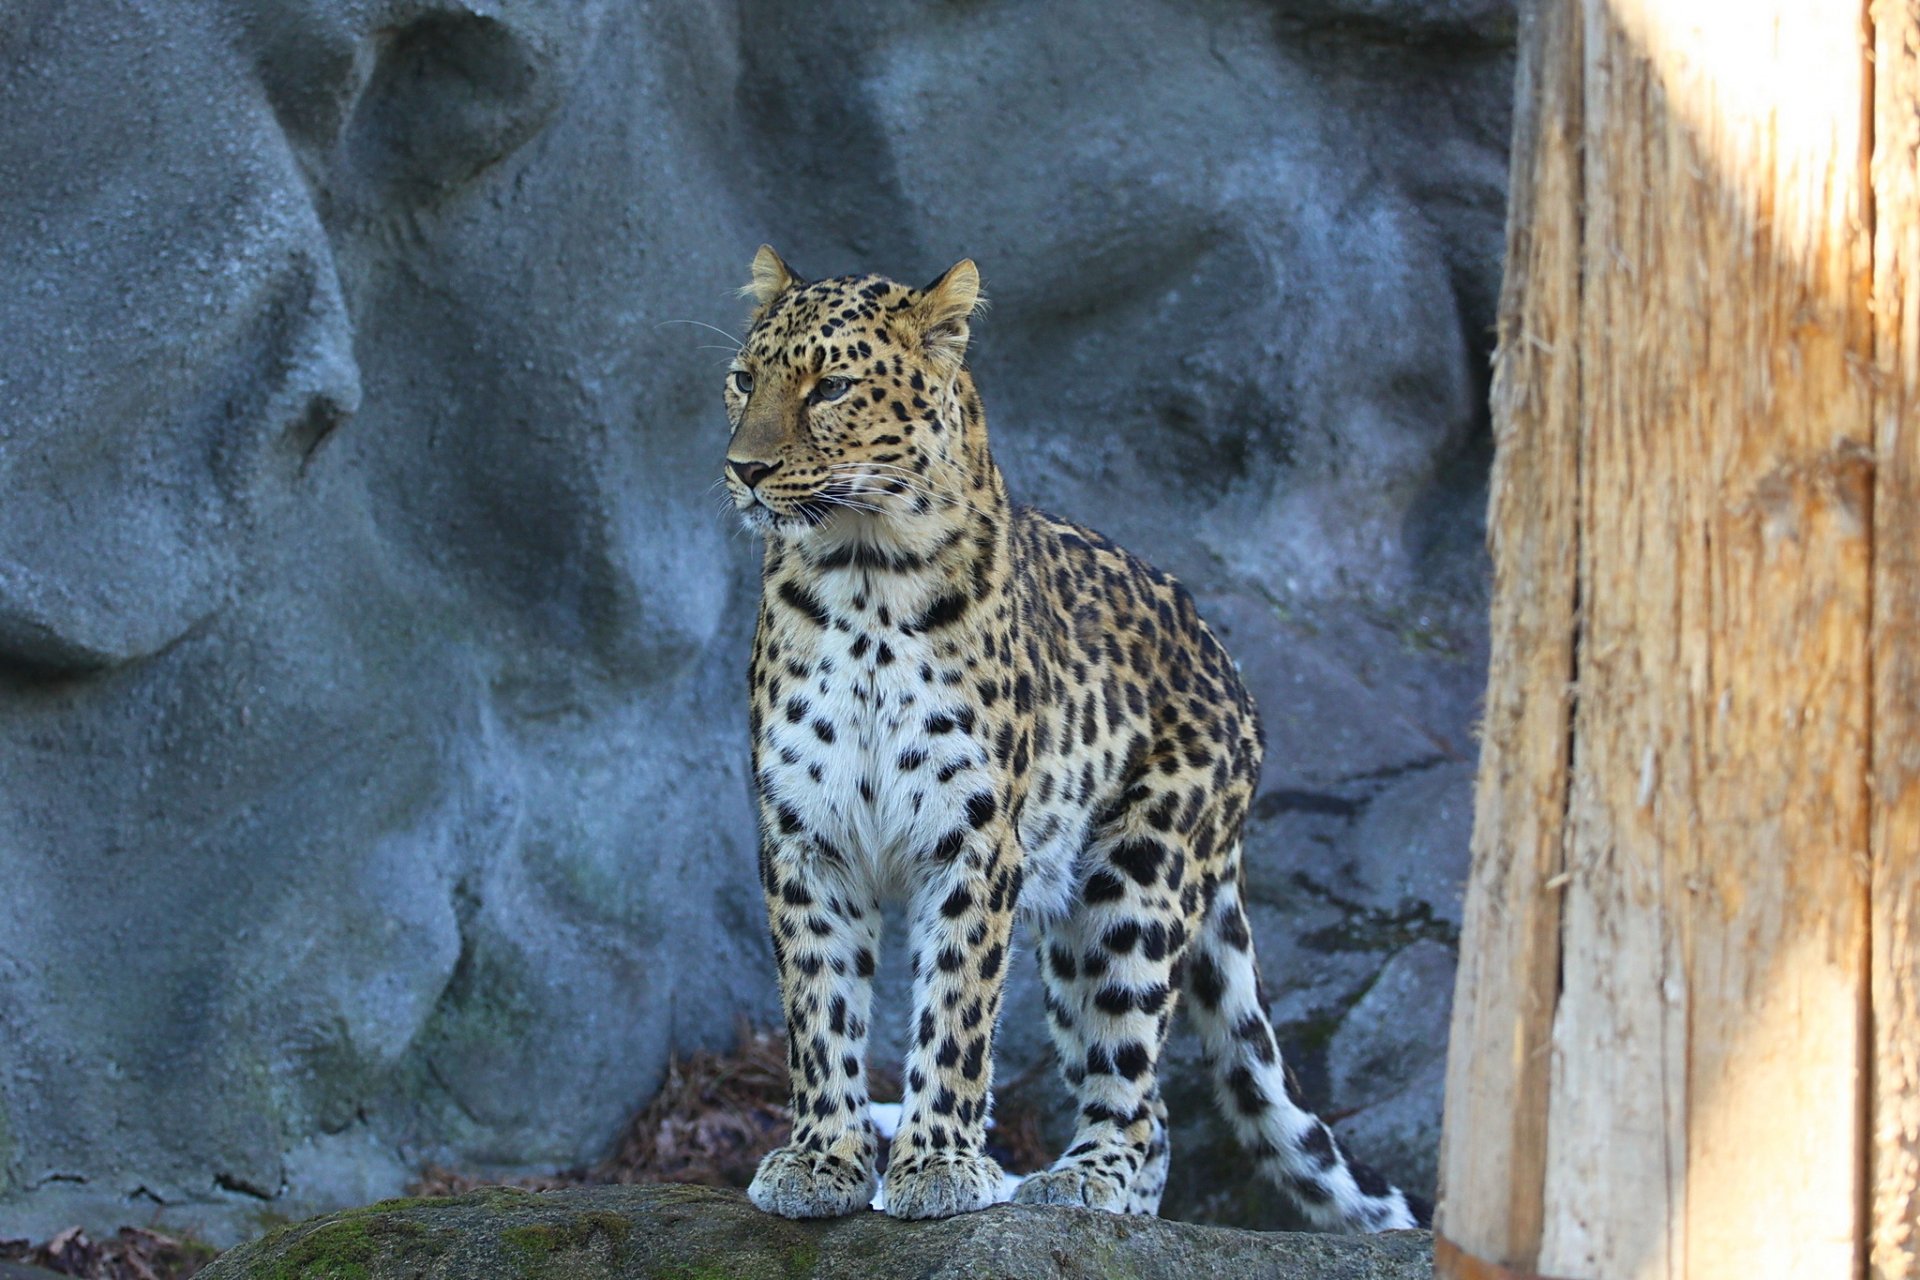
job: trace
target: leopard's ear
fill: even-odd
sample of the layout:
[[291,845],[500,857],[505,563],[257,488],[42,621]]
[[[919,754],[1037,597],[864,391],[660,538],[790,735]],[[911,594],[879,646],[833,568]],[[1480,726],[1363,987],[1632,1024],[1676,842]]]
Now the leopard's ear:
[[770,245],[761,244],[752,262],[750,282],[738,291],[741,296],[752,300],[757,309],[765,307],[781,294],[803,281],[798,278]]
[[971,259],[962,259],[924,289],[914,307],[923,346],[940,363],[956,368],[963,362],[970,334],[969,319],[986,305],[977,268]]

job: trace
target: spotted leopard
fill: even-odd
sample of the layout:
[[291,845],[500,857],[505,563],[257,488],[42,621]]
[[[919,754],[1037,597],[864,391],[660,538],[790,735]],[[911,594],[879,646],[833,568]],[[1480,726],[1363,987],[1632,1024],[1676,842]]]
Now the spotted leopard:
[[1017,910],[1033,928],[1060,1068],[1079,1105],[1078,1133],[1059,1161],[1018,1184],[1015,1200],[1154,1214],[1165,1183],[1169,1144],[1155,1068],[1178,1001],[1196,1024],[1221,1104],[1253,1158],[1324,1229],[1367,1230],[1423,1224],[1425,1208],[1349,1157],[1327,1126],[1305,1108],[1265,1015],[1242,897],[1241,828],[1261,765],[1262,738],[1253,701],[1184,587],[1095,532],[1009,501],[965,356],[981,286],[974,263],[964,260],[920,291],[872,274],[804,282],[764,245],[752,263],[750,331],[726,378],[726,484],[744,523],[764,535],[762,594],[750,671],[752,758],[760,821],[760,866],[789,1037],[794,1131],[761,1165],[748,1193],[760,1208],[796,1219],[848,1214],[869,1204],[877,1178],[864,1062],[883,900],[903,901],[910,924],[914,1009],[901,1121],[884,1179],[885,1208],[899,1218],[947,1217],[1001,1199],[1002,1171],[984,1149],[995,1033]]

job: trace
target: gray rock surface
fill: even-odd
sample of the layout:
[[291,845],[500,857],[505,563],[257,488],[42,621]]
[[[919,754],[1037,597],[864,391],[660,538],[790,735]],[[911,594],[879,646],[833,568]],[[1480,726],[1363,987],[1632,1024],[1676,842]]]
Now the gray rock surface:
[[451,1200],[390,1202],[290,1226],[228,1253],[200,1274],[206,1280],[271,1280],[350,1275],[367,1280],[470,1280],[475,1277],[583,1280],[844,1280],[914,1276],[929,1280],[1116,1280],[1190,1280],[1198,1276],[1233,1276],[1261,1280],[1423,1280],[1432,1274],[1430,1234],[1411,1230],[1363,1238],[1241,1231],[1067,1209],[1007,1205],[942,1221],[905,1224],[875,1212],[824,1222],[792,1222],[762,1214],[737,1193],[695,1187],[631,1186],[533,1194],[488,1190]]
[[38,1267],[4,1261],[0,1261],[0,1280],[52,1280],[58,1274]]
[[[1248,673],[1273,739],[1250,841],[1251,897],[1268,990],[1302,1078],[1371,1162],[1428,1191],[1440,1045],[1370,1040],[1373,993],[1432,1009],[1446,999],[1483,661],[1484,384],[1501,238],[1511,19],[1503,0],[1319,0],[1298,4],[603,3],[598,0],[23,0],[0,27],[0,1163],[0,1235],[150,1222],[231,1240],[258,1223],[397,1192],[423,1160],[530,1171],[595,1158],[659,1083],[672,1050],[729,1042],[737,1014],[770,1021],[777,1007],[754,878],[741,689],[757,559],[710,498],[724,442],[717,381],[748,257],[766,239],[812,274],[872,268],[920,280],[971,254],[996,302],[972,359],[1015,492],[1098,527],[1187,580]],[[1179,1113],[1171,1212],[1270,1222],[1226,1200],[1244,1169],[1195,1095]],[[1002,1080],[1019,1078],[1045,1056],[1035,984],[1022,964],[1004,1028]],[[906,1017],[898,963],[881,1014],[892,1035]]]

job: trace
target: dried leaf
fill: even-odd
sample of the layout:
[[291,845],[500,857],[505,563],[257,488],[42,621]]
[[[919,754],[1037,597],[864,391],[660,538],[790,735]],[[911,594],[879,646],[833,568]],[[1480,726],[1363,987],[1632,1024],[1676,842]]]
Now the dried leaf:
[[[703,1050],[672,1059],[658,1093],[628,1124],[608,1158],[588,1168],[561,1171],[549,1176],[513,1178],[510,1184],[535,1189],[595,1183],[691,1182],[744,1189],[763,1155],[785,1140],[791,1129],[786,1045],[782,1034],[755,1030],[742,1022],[733,1051],[723,1054]],[[1001,1091],[992,1145],[1011,1169],[1031,1170],[1047,1163],[1037,1112],[1020,1104],[1019,1095],[1031,1072]],[[411,1189],[417,1195],[455,1194],[497,1181],[481,1173],[430,1165]],[[884,1069],[872,1073],[870,1086],[876,1098],[899,1097],[898,1075]]]
[[38,1246],[24,1240],[0,1241],[0,1260],[25,1262],[59,1274],[94,1280],[188,1280],[216,1256],[216,1250],[195,1241],[178,1239],[144,1228],[123,1228],[113,1241],[93,1242],[80,1227],[70,1227]]

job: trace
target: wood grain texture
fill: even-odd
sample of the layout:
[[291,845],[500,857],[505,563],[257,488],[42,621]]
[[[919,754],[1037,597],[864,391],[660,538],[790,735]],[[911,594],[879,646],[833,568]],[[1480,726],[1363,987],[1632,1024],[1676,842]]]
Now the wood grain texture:
[[[1488,527],[1495,582],[1490,671],[1476,793],[1472,875],[1464,904],[1465,938],[1456,982],[1441,1155],[1438,1225],[1472,1256],[1530,1262],[1538,1248],[1542,1208],[1550,1032],[1558,962],[1559,896],[1551,886],[1560,869],[1576,612],[1579,243],[1579,32],[1568,5],[1523,11],[1506,261],[1493,392],[1497,448]],[[1437,1273],[1465,1280],[1464,1262],[1436,1259]]]
[[1873,186],[1875,200],[1874,267],[1876,479],[1874,508],[1873,731],[1873,1090],[1870,1224],[1871,1274],[1878,1280],[1920,1280],[1920,0],[1880,0],[1872,6],[1875,59]]
[[1587,0],[1585,50],[1581,656],[1565,852],[1568,867],[1540,1271],[1593,1276],[1853,1275],[1859,1196],[1859,1063],[1865,980],[1870,487],[1868,274],[1861,22],[1831,0],[1763,0],[1739,6],[1689,0]]
[[[1494,651],[1455,1030],[1442,1165],[1442,1229],[1467,1252],[1513,1268],[1580,1277],[1856,1276],[1864,1265],[1870,872],[1911,873],[1870,848],[1869,766],[1874,700],[1892,697],[1875,661],[1886,595],[1920,591],[1920,577],[1880,585],[1874,463],[1911,413],[1875,414],[1874,209],[1868,183],[1872,91],[1864,8],[1828,0],[1557,0],[1532,6],[1516,155],[1512,277],[1503,307],[1491,539],[1496,553]],[[1574,673],[1571,723],[1543,714],[1552,669]],[[1550,1018],[1545,1081],[1536,1060]]]

